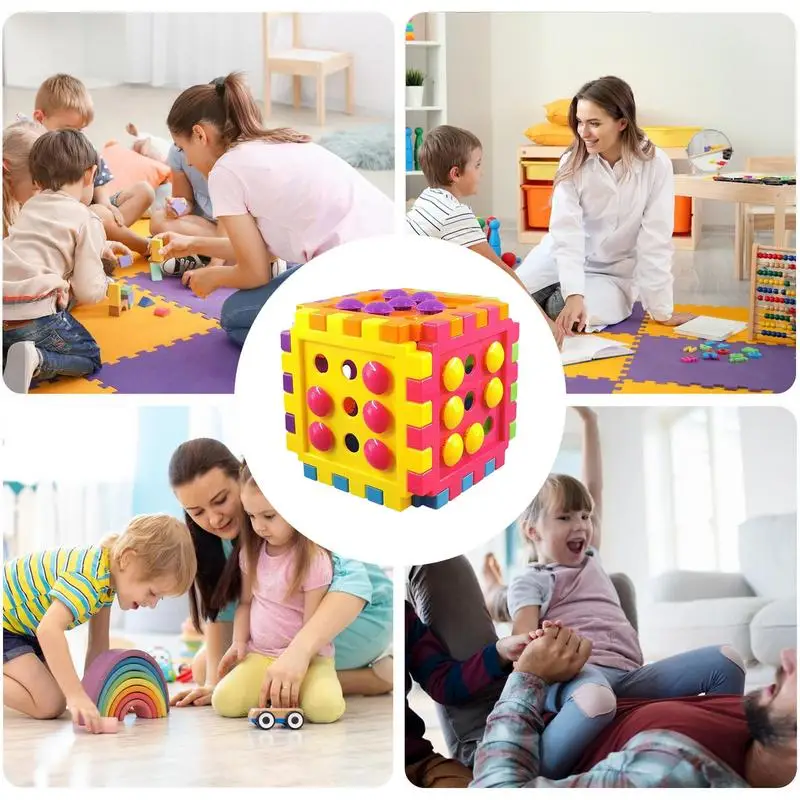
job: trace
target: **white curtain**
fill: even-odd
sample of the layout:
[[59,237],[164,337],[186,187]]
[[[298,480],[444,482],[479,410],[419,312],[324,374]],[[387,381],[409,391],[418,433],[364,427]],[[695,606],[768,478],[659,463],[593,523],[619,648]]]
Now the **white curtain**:
[[216,77],[235,71],[246,71],[250,88],[257,97],[261,97],[263,81],[262,15],[239,13],[129,13],[125,15],[125,38],[123,54],[125,61],[123,82],[180,89],[210,81]]

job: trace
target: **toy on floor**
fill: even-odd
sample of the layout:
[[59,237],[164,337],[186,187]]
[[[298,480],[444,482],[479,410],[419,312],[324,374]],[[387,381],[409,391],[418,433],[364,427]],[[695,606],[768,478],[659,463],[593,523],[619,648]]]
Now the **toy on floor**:
[[395,510],[424,506],[437,509],[504,465],[505,452],[516,431],[516,414],[519,325],[508,318],[508,304],[489,298],[398,289],[387,291],[369,291],[298,306],[292,330],[283,332],[281,338],[287,446],[300,457],[305,476]]
[[158,317],[165,317],[170,313],[170,309],[162,307],[154,309],[154,315]]
[[176,681],[182,683],[189,683],[193,682],[193,671],[191,665],[186,663],[180,665],[176,678]]
[[[729,363],[744,363],[750,360],[761,358],[761,353],[757,348],[750,346],[742,347],[741,351],[737,352],[732,352],[729,345],[725,342],[719,341],[699,345],[700,354],[703,360],[709,360],[716,361],[720,360],[720,356],[728,355],[728,359]],[[695,363],[699,361],[698,357],[691,355],[685,355],[680,358],[681,362],[686,363]],[[690,354],[696,352],[699,348],[692,346],[684,346],[681,351]]]
[[138,718],[152,719],[166,717],[169,712],[169,697],[166,683],[160,667],[153,657],[141,650],[109,650],[103,653],[90,664],[83,677],[82,684],[103,717],[115,717],[122,721],[128,713],[135,713]]
[[693,363],[698,362],[698,357],[696,356],[686,355],[688,356],[682,356],[680,360],[685,363]]
[[116,317],[121,316],[122,312],[130,309],[134,303],[134,294],[132,289],[128,286],[113,282],[108,285],[109,315]]
[[[114,734],[119,732],[120,720],[115,717],[100,717],[100,734]],[[74,730],[79,731],[88,732],[86,725],[73,723]]]
[[161,251],[164,246],[163,240],[159,237],[153,237],[150,241],[150,272],[152,281],[159,281],[163,279],[163,274],[160,266],[164,259]]
[[142,296],[137,304],[141,307],[147,307],[151,306],[155,304],[154,300],[146,296]]
[[749,337],[755,341],[768,341],[774,344],[796,345],[796,251],[763,246],[754,243],[751,260],[751,293],[749,317]]
[[487,238],[488,242],[497,255],[509,268],[514,269],[521,263],[521,259],[512,252],[502,252],[502,248],[500,234],[500,223],[495,217],[491,216],[486,218],[478,218],[478,221]]
[[151,654],[161,670],[166,683],[176,682],[177,676],[170,653],[163,647],[156,647],[151,650]]
[[293,730],[298,730],[303,726],[305,719],[302,709],[298,708],[251,708],[248,714],[248,718],[252,725],[262,730],[270,730],[277,724]]

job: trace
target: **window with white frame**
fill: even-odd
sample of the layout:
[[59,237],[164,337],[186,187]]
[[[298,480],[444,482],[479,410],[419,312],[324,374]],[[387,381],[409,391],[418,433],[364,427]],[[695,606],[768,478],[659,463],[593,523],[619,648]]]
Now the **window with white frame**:
[[653,443],[658,449],[658,462],[648,477],[650,481],[664,481],[658,492],[662,541],[653,549],[664,558],[658,571],[668,569],[738,571],[738,527],[745,517],[744,485],[740,424],[737,408],[701,408],[662,409]]

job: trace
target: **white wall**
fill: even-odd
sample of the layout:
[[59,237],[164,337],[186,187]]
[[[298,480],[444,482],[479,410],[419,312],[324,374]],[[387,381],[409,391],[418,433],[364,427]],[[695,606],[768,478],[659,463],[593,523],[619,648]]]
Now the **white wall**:
[[[72,73],[86,82],[90,89],[124,83],[148,83],[157,74],[156,84],[181,89],[236,69],[246,71],[254,93],[261,98],[263,81],[262,14],[214,14],[34,13],[13,15],[6,23],[3,30],[5,85],[21,88],[35,88],[48,76],[58,72]],[[353,52],[355,67],[355,103],[358,111],[390,118],[394,113],[394,34],[390,19],[380,13],[301,14],[302,43],[308,47]],[[344,110],[344,73],[329,78],[327,104],[331,110]],[[277,17],[271,25],[272,48],[291,45],[290,17]],[[291,78],[277,75],[273,79],[273,101],[291,103]],[[311,79],[303,80],[303,105],[315,105],[315,90]]]
[[745,509],[748,518],[764,514],[792,513],[797,511],[797,443],[796,422],[791,412],[783,408],[763,408],[750,407],[739,409],[741,429],[743,465],[745,478]]
[[[461,120],[451,104],[450,123],[465,126],[478,115],[492,121],[489,185],[483,187],[479,201],[505,223],[516,223],[517,194],[516,147],[526,142],[522,132],[532,124],[545,121],[543,103],[572,95],[585,81],[607,74],[616,74],[630,82],[636,95],[640,125],[688,125],[718,128],[728,135],[734,147],[733,168],[743,168],[746,155],[789,155],[795,150],[795,40],[793,23],[787,16],[772,14],[746,14],[494,13],[468,16],[488,17],[459,40],[457,32],[462,14],[448,15],[449,88],[466,96],[475,85],[474,107]],[[488,93],[468,75],[471,63],[484,48],[491,51],[491,79]],[[733,208],[724,204],[704,204],[703,224],[733,224]]]

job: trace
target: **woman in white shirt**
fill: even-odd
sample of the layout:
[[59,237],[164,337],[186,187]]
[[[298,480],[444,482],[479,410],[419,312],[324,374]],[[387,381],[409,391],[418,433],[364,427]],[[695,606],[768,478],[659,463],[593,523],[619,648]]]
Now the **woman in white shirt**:
[[585,329],[597,330],[628,318],[638,298],[653,320],[672,326],[688,321],[691,315],[673,313],[672,267],[674,214],[673,172],[670,159],[650,142],[636,123],[635,101],[630,85],[616,77],[603,77],[585,84],[571,101],[568,120],[576,138],[562,158],[554,183],[549,233],[525,259],[516,272],[536,300],[566,336]]

